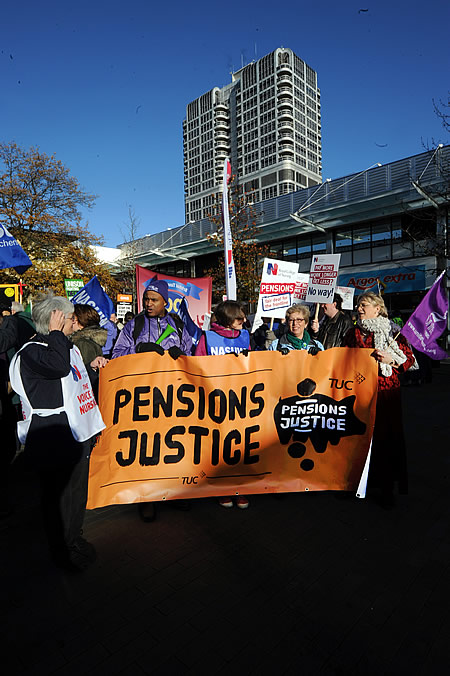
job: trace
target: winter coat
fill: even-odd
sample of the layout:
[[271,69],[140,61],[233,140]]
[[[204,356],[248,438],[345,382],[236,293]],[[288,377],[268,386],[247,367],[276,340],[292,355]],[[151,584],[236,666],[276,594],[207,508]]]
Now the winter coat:
[[[172,326],[176,330],[162,341],[161,346],[164,350],[168,350],[171,346],[176,346],[186,355],[192,354],[192,339],[184,325],[181,335],[181,341],[175,321],[171,315],[167,313],[162,317],[149,317],[144,313],[126,323],[117,340],[114,346],[112,354],[112,358],[116,358],[122,356],[136,353],[136,345],[139,343],[156,343],[157,339],[163,334],[168,325]],[[137,317],[143,317],[144,320],[143,327],[135,342],[133,335],[135,324]]]
[[4,352],[8,352],[8,358],[11,359],[14,353],[37,332],[35,328],[31,316],[24,312],[19,312],[9,316],[5,317],[0,327],[0,353]]
[[313,337],[322,343],[325,349],[329,349],[333,347],[339,347],[343,345],[344,336],[353,325],[351,318],[340,310],[333,318],[326,316],[322,322],[317,333],[311,332]]
[[[37,334],[20,353],[20,373],[23,385],[33,409],[57,409],[63,405],[61,378],[67,376],[71,370],[70,352],[75,347],[62,332],[56,330],[47,335]],[[79,461],[83,448],[83,443],[77,442],[74,438],[68,420],[67,415],[64,411],[48,416],[33,415],[26,441],[25,451],[32,462],[39,467],[48,466],[54,467],[75,464]],[[41,345],[32,343],[45,343],[48,347]],[[91,375],[91,369],[87,367],[88,374]]]
[[89,364],[98,356],[103,356],[103,351],[102,349],[106,343],[107,337],[107,330],[102,328],[98,325],[91,325],[77,331],[69,336],[70,341],[77,346],[80,351],[85,364]]
[[[292,343],[290,343],[287,337],[287,334],[283,334],[280,338],[273,341],[269,347],[269,351],[274,351],[283,349],[292,350],[296,349]],[[309,352],[314,348],[318,348],[319,352],[324,349],[322,344],[318,341],[314,340],[311,340],[305,349]]]

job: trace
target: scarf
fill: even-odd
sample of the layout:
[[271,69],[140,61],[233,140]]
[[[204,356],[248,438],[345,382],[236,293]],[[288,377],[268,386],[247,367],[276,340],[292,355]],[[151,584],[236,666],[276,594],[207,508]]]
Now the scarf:
[[[374,336],[374,348],[387,352],[398,365],[403,364],[407,359],[394,339],[394,335],[398,334],[398,330],[394,330],[389,319],[381,316],[369,319],[358,319],[357,326],[365,332],[371,332]],[[379,362],[380,370],[383,376],[388,377],[392,375],[392,365]]]
[[289,342],[293,345],[294,349],[300,350],[307,349],[310,342],[310,337],[306,329],[303,334],[303,338],[298,338],[289,332],[288,332],[286,336]]

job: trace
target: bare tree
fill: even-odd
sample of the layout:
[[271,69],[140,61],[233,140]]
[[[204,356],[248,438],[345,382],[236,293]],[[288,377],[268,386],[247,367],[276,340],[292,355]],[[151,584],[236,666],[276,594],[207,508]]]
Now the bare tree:
[[440,118],[443,127],[446,132],[450,132],[450,90],[447,94],[447,102],[443,102],[441,98],[437,103],[433,98],[433,104],[436,115]]
[[120,229],[123,240],[122,255],[119,260],[120,266],[120,277],[125,287],[124,292],[133,294],[133,307],[137,312],[137,297],[136,274],[135,270],[138,251],[138,247],[137,240],[139,235],[140,223],[140,219],[137,217],[133,205],[128,205],[128,219]]

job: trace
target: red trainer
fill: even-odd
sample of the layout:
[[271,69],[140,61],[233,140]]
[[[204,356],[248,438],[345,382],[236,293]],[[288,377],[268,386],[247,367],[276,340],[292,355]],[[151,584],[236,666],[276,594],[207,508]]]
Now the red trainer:
[[249,507],[249,500],[244,496],[238,496],[236,501],[237,507],[241,509],[245,509]]
[[232,508],[233,506],[233,502],[231,497],[222,497],[220,498],[219,499],[219,503],[222,507],[227,508]]

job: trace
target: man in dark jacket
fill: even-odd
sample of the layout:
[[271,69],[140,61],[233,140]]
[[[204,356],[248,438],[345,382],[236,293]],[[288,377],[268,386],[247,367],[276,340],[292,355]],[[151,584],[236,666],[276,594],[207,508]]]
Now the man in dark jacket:
[[29,314],[25,313],[21,304],[13,302],[11,308],[12,314],[4,317],[0,329],[0,353],[5,352],[10,352],[9,357],[11,359],[14,353],[22,347],[36,331],[32,320]]
[[24,312],[21,304],[14,301],[11,306],[11,315],[4,316],[3,320],[0,326],[0,354],[3,358],[1,362],[0,403],[1,412],[0,425],[0,436],[2,440],[2,449],[0,453],[0,516],[8,514],[10,510],[8,500],[7,479],[9,471],[9,465],[18,449],[15,429],[19,414],[19,403],[18,398],[8,394],[8,365],[14,355],[36,332],[31,316]]
[[344,337],[347,332],[353,325],[351,319],[346,313],[342,311],[342,299],[340,295],[335,293],[332,303],[326,303],[320,304],[325,316],[321,324],[316,319],[310,322],[311,333],[313,337],[323,344],[325,350],[334,347],[342,346]]

